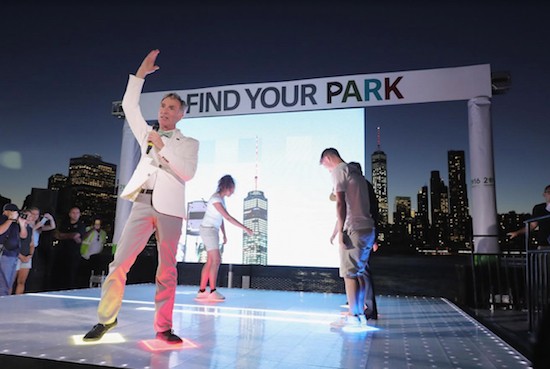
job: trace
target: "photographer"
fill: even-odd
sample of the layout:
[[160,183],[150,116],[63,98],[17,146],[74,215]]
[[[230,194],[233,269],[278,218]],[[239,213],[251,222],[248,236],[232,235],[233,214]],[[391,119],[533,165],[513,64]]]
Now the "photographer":
[[26,220],[19,216],[19,208],[14,204],[9,203],[4,205],[2,215],[0,215],[0,292],[0,296],[10,295],[11,289],[14,282],[18,257],[20,249],[20,240],[29,236],[27,231]]
[[38,208],[30,207],[31,212],[35,218],[41,221],[35,221],[33,228],[33,238],[35,245],[35,252],[33,258],[33,265],[32,270],[29,276],[30,283],[38,291],[51,289],[51,283],[54,259],[54,249],[53,245],[54,239],[54,234],[57,227],[55,220],[50,211],[46,211],[41,218],[41,212]]
[[36,207],[30,207],[22,212],[21,216],[26,218],[28,237],[24,239],[21,239],[21,248],[16,269],[16,277],[15,294],[21,294],[25,292],[26,284],[32,265],[33,254],[34,254],[38,246],[39,238],[41,231],[55,228],[55,224],[51,215],[50,214],[46,214],[38,221],[40,217],[40,210]]

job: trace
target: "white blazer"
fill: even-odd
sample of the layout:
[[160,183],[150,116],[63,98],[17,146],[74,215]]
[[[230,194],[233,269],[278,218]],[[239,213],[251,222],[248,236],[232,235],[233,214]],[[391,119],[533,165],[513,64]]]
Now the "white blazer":
[[134,76],[130,75],[126,91],[122,101],[122,105],[125,116],[133,133],[141,148],[141,158],[132,176],[121,193],[121,197],[130,201],[134,201],[145,184],[152,175],[156,175],[152,198],[153,207],[161,213],[186,219],[185,183],[193,178],[197,169],[199,142],[195,139],[184,136],[177,128],[171,138],[163,138],[164,144],[163,150],[157,150],[155,146],[147,156],[146,152],[148,141],[148,134],[152,129],[143,118],[139,104],[139,99],[145,80]]

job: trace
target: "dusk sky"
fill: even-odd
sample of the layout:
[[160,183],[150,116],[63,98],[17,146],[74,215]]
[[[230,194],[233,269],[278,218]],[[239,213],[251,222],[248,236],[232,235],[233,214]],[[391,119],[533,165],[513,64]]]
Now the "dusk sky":
[[[98,153],[107,162],[119,164],[123,123],[111,115],[111,102],[122,98],[129,73],[134,73],[145,55],[152,49],[161,49],[157,63],[161,69],[147,78],[144,92],[188,89],[236,84],[280,81],[324,77],[490,64],[492,71],[510,71],[512,78],[512,88],[505,94],[492,97],[492,114],[497,212],[531,212],[532,206],[541,202],[543,189],[550,181],[547,161],[550,156],[549,128],[550,105],[546,89],[550,84],[550,30],[547,24],[548,5],[537,1],[510,2],[506,1],[415,2],[321,1],[284,2],[239,1],[222,3],[169,1],[123,6],[116,1],[75,3],[74,7],[41,2],[22,2],[3,6],[0,28],[2,39],[0,110],[2,144],[0,148],[0,195],[10,198],[20,206],[33,187],[46,188],[48,177],[56,173],[68,174],[69,158]],[[410,196],[415,210],[417,189],[428,184],[431,170],[438,170],[447,185],[447,150],[466,151],[467,179],[469,175],[467,101],[368,108],[367,113],[367,155],[376,150],[376,128],[381,127],[381,149],[388,155],[388,181],[391,212],[395,196]]]

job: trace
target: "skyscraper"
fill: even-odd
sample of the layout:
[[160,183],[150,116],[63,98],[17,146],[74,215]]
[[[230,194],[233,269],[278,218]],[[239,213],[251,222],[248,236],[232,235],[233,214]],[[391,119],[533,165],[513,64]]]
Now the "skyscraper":
[[395,210],[393,218],[393,225],[390,226],[391,234],[389,242],[394,249],[400,248],[402,250],[411,251],[412,239],[412,216],[411,201],[410,197],[400,196],[396,196],[395,201]]
[[104,162],[100,156],[96,155],[82,155],[84,156],[70,159],[68,181],[68,187],[70,195],[70,203],[63,206],[66,214],[68,210],[71,206],[79,206],[83,219],[90,219],[95,216],[101,217],[106,230],[111,236],[114,225],[116,202],[116,165]]
[[439,171],[432,171],[430,179],[430,191],[431,213],[431,235],[430,240],[433,247],[447,247],[447,236],[448,232],[447,223],[447,219],[449,211],[448,200],[448,190],[440,176]]
[[267,199],[264,195],[263,191],[254,190],[249,192],[247,196],[244,200],[243,219],[243,224],[254,231],[252,237],[245,233],[243,237],[243,264],[252,264],[267,265],[267,250],[268,240],[267,236],[268,226],[267,220],[268,208],[268,203]]
[[48,189],[56,191],[55,190],[59,191],[61,189],[66,187],[68,183],[68,177],[62,174],[57,173],[53,175],[48,178]]
[[411,198],[403,196],[396,196],[395,201],[395,211],[393,221],[394,225],[394,229],[398,230],[403,233],[407,235],[411,235],[411,223],[412,219],[411,204]]
[[267,265],[268,228],[267,218],[268,212],[268,201],[263,191],[258,190],[259,142],[256,136],[256,140],[255,159],[256,157],[255,190],[248,192],[248,196],[244,199],[243,212],[243,224],[254,231],[252,237],[245,233],[243,234],[243,264],[250,264]]
[[428,186],[423,186],[419,191],[417,195],[417,211],[414,218],[413,233],[413,240],[416,247],[422,248],[428,244],[429,240],[429,209],[428,190]]
[[470,236],[471,222],[469,212],[467,191],[465,175],[465,156],[464,151],[454,151],[450,150],[448,154],[449,195],[449,215],[448,219],[449,235],[449,240],[457,246],[462,247],[470,244]]
[[387,229],[388,221],[388,203],[387,180],[387,158],[385,153],[381,150],[380,133],[380,126],[377,129],[377,150],[371,155],[372,173],[372,184],[378,201],[380,218],[379,225],[380,226],[379,241],[383,242],[385,238],[385,230]]

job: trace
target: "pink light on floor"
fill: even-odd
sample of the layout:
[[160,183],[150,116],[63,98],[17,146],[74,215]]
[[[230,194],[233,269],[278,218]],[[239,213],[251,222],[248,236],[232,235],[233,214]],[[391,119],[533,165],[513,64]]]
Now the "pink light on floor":
[[189,340],[182,338],[183,342],[176,344],[172,344],[162,340],[156,339],[145,340],[139,341],[139,344],[148,351],[153,352],[159,352],[175,350],[189,349],[198,347],[196,344]]

